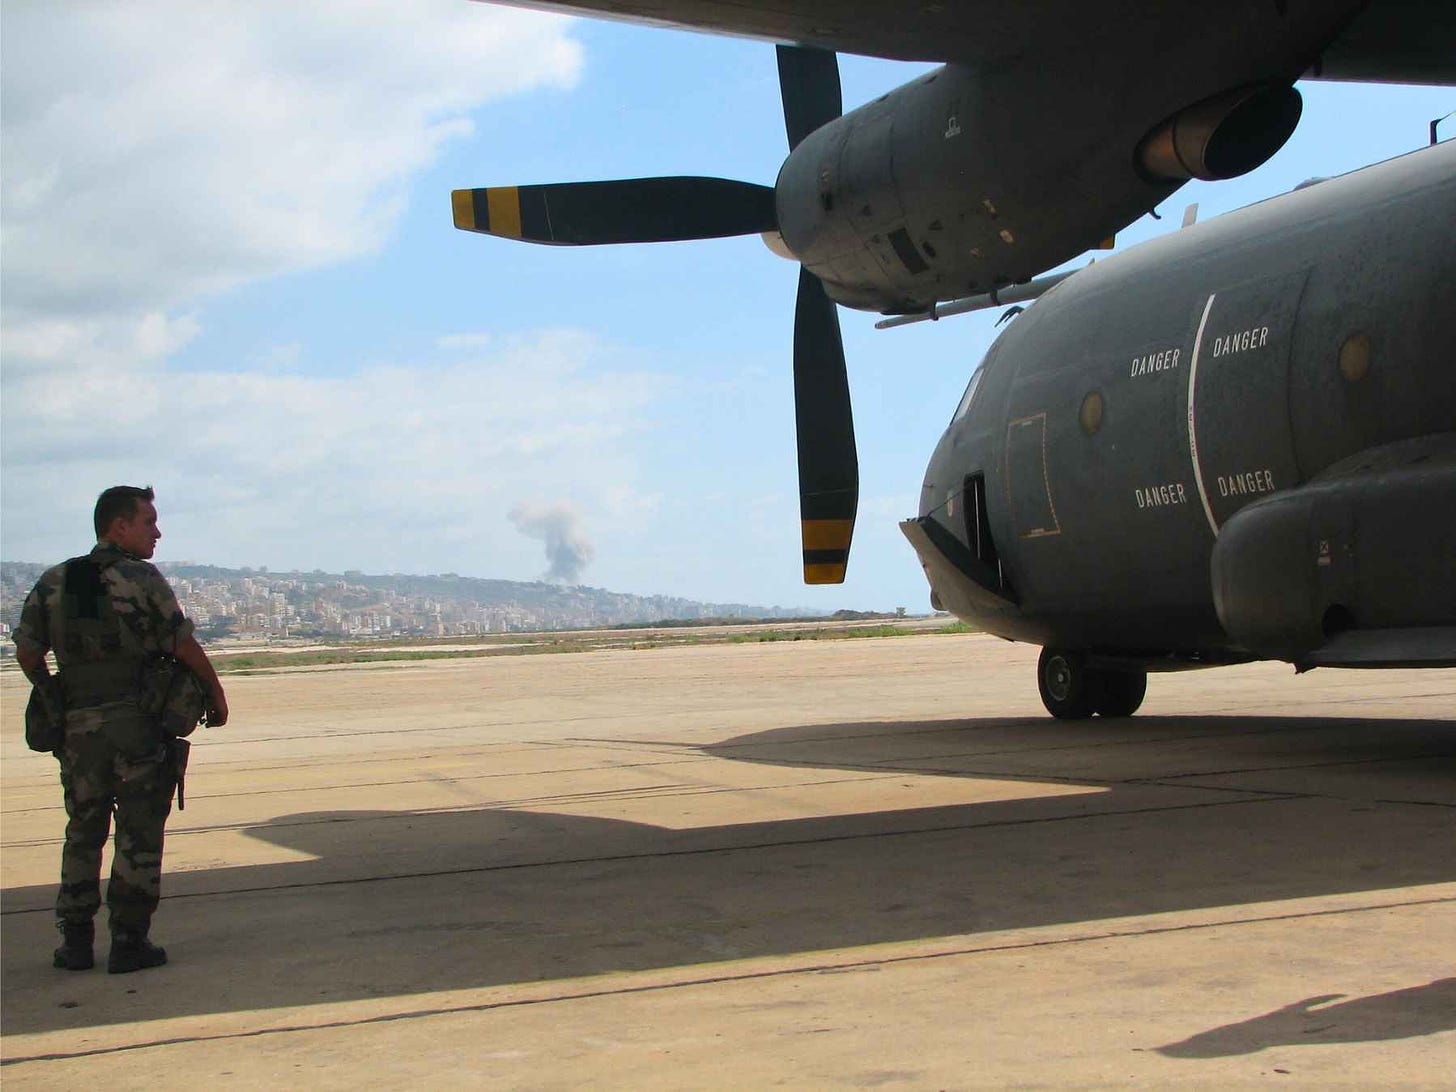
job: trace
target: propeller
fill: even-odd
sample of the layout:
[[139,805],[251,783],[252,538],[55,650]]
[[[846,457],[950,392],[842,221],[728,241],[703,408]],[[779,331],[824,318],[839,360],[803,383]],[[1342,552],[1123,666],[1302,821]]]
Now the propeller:
[[804,582],[808,584],[828,584],[844,582],[857,507],[858,469],[848,382],[837,313],[819,278],[801,267],[796,305],[793,360]]
[[760,233],[777,229],[773,188],[725,179],[697,177],[659,177],[625,180],[460,190],[451,193],[455,223],[457,228],[538,243],[573,246],[715,238]]
[[[796,303],[793,357],[803,568],[805,584],[828,584],[844,582],[857,507],[858,467],[845,360],[836,308],[817,276],[801,266]],[[778,45],[777,60],[786,131],[791,152],[812,132],[842,114],[842,94],[836,55],[831,51]]]
[[832,51],[807,47],[778,45],[776,49],[781,95],[790,150],[794,150],[810,133],[842,115],[842,95],[836,54]]
[[[456,228],[550,245],[588,245],[689,240],[778,232],[774,188],[745,182],[705,177],[659,177],[624,180],[456,190],[451,193]],[[843,583],[857,508],[858,470],[846,368],[836,307],[818,277],[801,265],[795,313],[793,364],[804,580],[809,584]],[[836,54],[801,46],[777,46],[777,59],[786,130],[791,153],[809,134],[842,114],[842,99]]]

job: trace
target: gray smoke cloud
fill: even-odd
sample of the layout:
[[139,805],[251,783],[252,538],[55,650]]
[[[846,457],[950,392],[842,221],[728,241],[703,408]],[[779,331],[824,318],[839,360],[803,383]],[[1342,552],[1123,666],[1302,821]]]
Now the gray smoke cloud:
[[548,568],[542,579],[572,584],[579,583],[580,572],[594,558],[595,550],[582,528],[581,514],[574,504],[562,501],[551,504],[516,503],[509,512],[509,518],[522,533],[545,542]]

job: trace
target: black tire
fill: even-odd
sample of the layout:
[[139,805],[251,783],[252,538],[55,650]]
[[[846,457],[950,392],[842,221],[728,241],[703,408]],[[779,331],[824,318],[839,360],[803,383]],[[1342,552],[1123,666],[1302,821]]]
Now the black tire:
[[1096,713],[1105,717],[1124,717],[1134,715],[1145,697],[1147,678],[1146,672],[1138,671],[1133,672],[1106,670],[1100,672],[1094,704]]
[[1038,665],[1038,679],[1040,695],[1047,710],[1057,719],[1086,719],[1095,712],[1094,702],[1098,688],[1094,672],[1087,667],[1085,655],[1079,652],[1047,647],[1042,650]]

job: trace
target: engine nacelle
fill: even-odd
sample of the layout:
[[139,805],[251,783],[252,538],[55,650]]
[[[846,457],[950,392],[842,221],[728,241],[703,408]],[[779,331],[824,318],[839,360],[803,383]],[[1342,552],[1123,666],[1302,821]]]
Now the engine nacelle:
[[[1456,510],[1456,442],[1450,435],[1399,444],[1363,454],[1302,487],[1282,492],[1243,508],[1222,527],[1213,551],[1211,569],[1214,603],[1221,624],[1234,640],[1259,656],[1300,662],[1350,631],[1407,631],[1450,626],[1456,602],[1456,549],[1449,512]],[[1439,639],[1449,644],[1449,629]]]
[[[1214,95],[1155,125],[1156,114],[1139,120],[1126,107],[1138,95],[1125,88],[1089,88],[1085,94],[1048,101],[1046,82],[1031,70],[984,71],[950,64],[818,128],[793,149],[775,184],[775,205],[780,234],[787,249],[824,283],[831,298],[849,307],[889,312],[914,312],[936,303],[1023,282],[1094,247],[1161,202],[1189,178],[1220,179],[1243,174],[1268,158],[1287,140],[1300,116],[1301,96],[1290,86],[1244,87]],[[1148,93],[1149,111],[1167,109]]]
[[[1164,199],[1180,185],[1138,172],[1131,155],[1152,121],[1114,115],[1115,131],[1108,133],[1108,108],[1089,95],[1073,102],[1045,102],[1043,82],[1031,71],[985,72],[948,65],[820,127],[797,145],[781,169],[775,188],[776,217],[785,246],[825,284],[831,298],[849,307],[886,312],[922,311],[932,303],[1021,283],[1094,247]],[[1098,133],[1090,144],[1079,134]]]

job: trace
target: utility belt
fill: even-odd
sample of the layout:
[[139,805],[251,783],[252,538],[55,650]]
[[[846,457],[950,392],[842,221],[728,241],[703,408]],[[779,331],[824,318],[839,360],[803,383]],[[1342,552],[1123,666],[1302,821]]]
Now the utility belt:
[[123,659],[101,663],[72,664],[44,686],[35,688],[26,719],[27,742],[34,750],[59,751],[64,743],[64,712],[124,702],[135,706],[135,712],[102,726],[114,744],[133,754],[163,748],[163,760],[175,788],[179,811],[185,806],[185,777],[191,745],[186,738],[205,718],[209,697],[207,689],[187,666],[169,655],[155,655],[143,660]]
[[157,654],[144,659],[124,658],[104,662],[67,665],[59,674],[62,696],[66,710],[78,710],[118,703],[134,703],[141,715],[159,718],[163,734],[168,737],[189,735],[205,717],[209,696],[206,688],[186,665],[169,655]]

